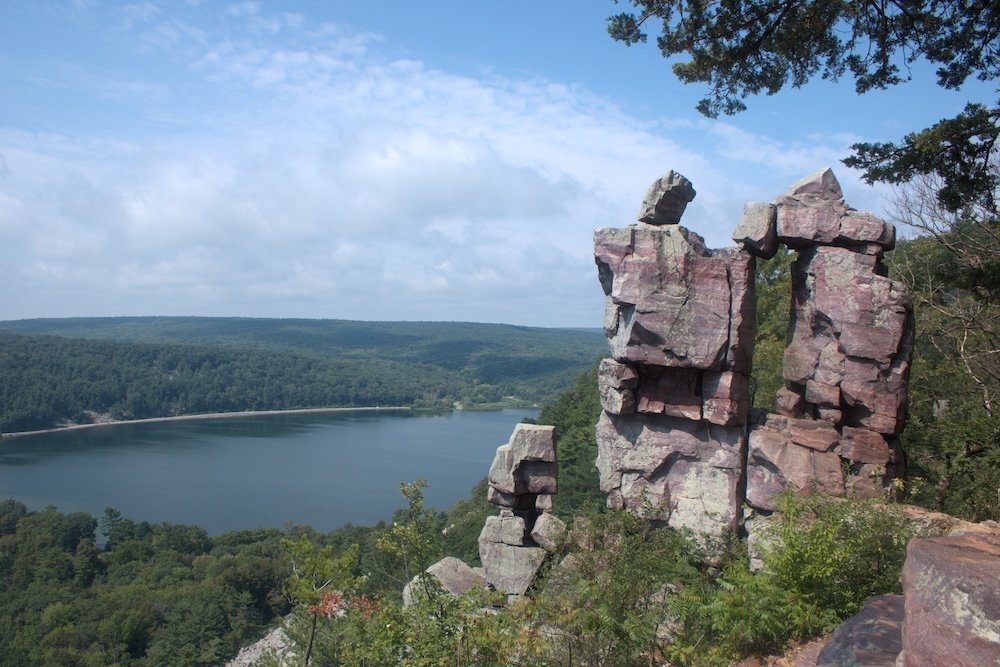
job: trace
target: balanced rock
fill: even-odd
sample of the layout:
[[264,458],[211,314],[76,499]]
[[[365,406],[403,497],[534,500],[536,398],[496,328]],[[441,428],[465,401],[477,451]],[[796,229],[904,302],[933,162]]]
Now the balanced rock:
[[[556,478],[557,466],[555,458],[554,427],[529,424],[518,424],[508,443],[498,447],[488,475],[488,483],[494,492],[490,497],[490,503],[507,507],[519,507],[516,496],[539,494],[552,494],[556,492]],[[532,498],[528,504],[533,505],[536,499]]]
[[656,225],[674,225],[678,224],[688,203],[694,199],[696,193],[691,182],[682,175],[672,170],[652,183],[644,196],[638,217],[640,222]]

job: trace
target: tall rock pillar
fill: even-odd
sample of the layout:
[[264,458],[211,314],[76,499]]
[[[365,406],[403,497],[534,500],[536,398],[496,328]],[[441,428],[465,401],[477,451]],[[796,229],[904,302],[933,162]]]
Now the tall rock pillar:
[[597,427],[599,481],[609,506],[628,509],[667,526],[688,528],[705,537],[717,538],[736,528],[740,514],[744,461],[744,427],[749,407],[749,376],[755,330],[752,254],[742,249],[709,250],[701,237],[678,224],[688,202],[696,195],[689,180],[672,171],[649,187],[637,223],[621,228],[604,228],[594,231],[595,258],[606,299],[604,326],[612,355],[600,364],[599,381],[603,412]]

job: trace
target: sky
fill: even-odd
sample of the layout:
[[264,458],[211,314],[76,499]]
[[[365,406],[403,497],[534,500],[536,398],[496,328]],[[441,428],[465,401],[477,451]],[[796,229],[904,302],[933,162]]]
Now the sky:
[[694,110],[705,88],[679,83],[653,44],[625,47],[606,36],[606,17],[623,9],[609,0],[508,0],[504,2],[365,0],[242,2],[175,0],[133,2],[1,0],[0,10],[0,320],[43,317],[173,315],[494,322],[545,327],[599,327],[604,302],[592,256],[592,229],[633,223],[647,186],[671,168],[691,179],[698,193],[681,222],[717,248],[726,245],[746,201],[771,201],[797,179],[827,165],[834,168],[851,206],[885,215],[887,187],[869,187],[839,162],[857,141],[892,140],[958,112],[968,100],[996,98],[982,83],[955,93],[935,87],[931,68],[916,69],[913,83],[857,97],[851,81],[813,83],[769,97],[751,98],[744,114],[709,121]]

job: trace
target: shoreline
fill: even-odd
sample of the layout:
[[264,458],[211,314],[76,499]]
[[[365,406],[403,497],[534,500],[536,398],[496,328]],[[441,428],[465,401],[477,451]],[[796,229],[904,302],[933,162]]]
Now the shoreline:
[[0,439],[4,440],[18,437],[74,430],[129,424],[143,424],[176,421],[185,421],[279,415],[286,414],[330,413],[343,412],[412,411],[411,406],[375,406],[373,407],[338,407],[248,411],[209,413],[147,418],[128,420],[113,420],[84,424],[75,424],[31,431],[0,433]]

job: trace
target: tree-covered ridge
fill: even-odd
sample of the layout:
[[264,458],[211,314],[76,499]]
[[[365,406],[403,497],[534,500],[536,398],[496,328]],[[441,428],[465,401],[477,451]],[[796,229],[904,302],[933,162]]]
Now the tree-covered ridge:
[[254,320],[194,318],[117,318],[85,320],[36,320],[0,323],[0,431],[9,432],[46,428],[65,421],[86,422],[96,414],[128,419],[228,411],[336,407],[384,406],[449,407],[457,400],[472,406],[508,400],[534,404],[551,397],[603,352],[605,345],[599,332],[453,323],[373,323],[312,320]]

